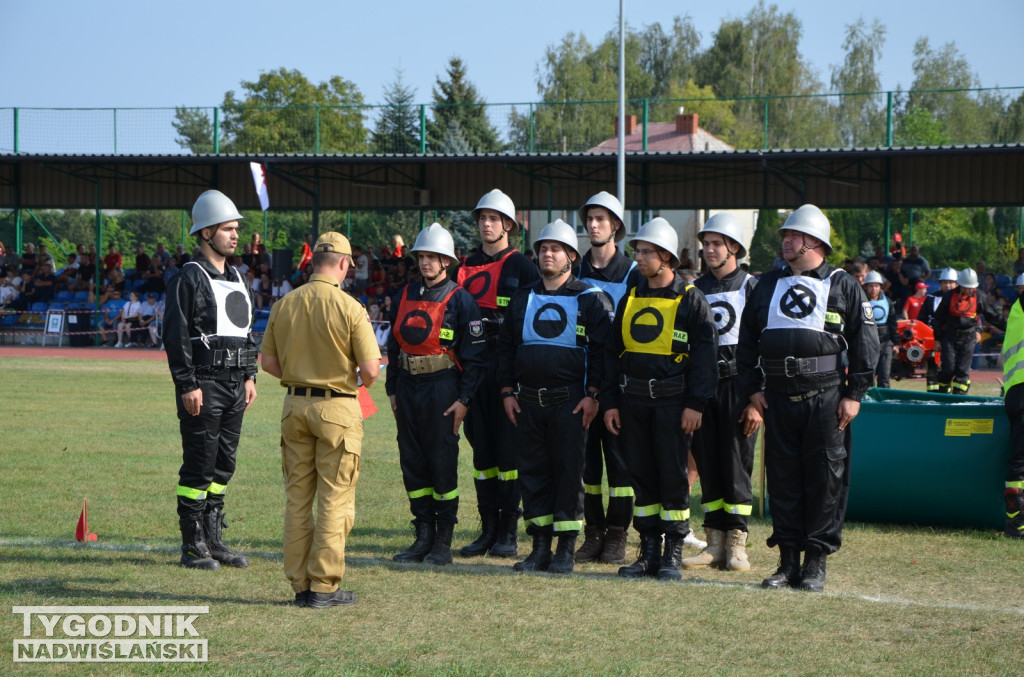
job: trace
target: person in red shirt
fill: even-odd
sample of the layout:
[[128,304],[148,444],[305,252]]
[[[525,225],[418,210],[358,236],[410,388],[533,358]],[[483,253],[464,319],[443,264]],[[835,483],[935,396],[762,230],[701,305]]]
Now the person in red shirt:
[[921,281],[915,284],[915,292],[912,296],[908,298],[904,305],[903,312],[903,319],[916,320],[926,299],[927,291],[927,285]]
[[104,264],[104,274],[108,277],[113,270],[118,270],[122,268],[122,255],[117,250],[115,244],[110,244],[108,248],[108,254],[104,256],[103,262]]

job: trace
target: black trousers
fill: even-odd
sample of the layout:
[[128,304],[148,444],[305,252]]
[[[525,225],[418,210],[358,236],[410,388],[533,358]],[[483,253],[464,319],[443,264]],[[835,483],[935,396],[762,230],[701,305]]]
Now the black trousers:
[[831,388],[802,402],[793,402],[787,397],[773,391],[766,391],[767,404],[764,453],[773,531],[767,542],[768,546],[783,545],[802,550],[815,545],[830,554],[839,550],[849,490],[850,446],[852,440],[848,426],[846,431],[839,431],[837,410],[840,399],[838,388]]
[[955,393],[966,394],[970,384],[970,375],[976,341],[976,333],[973,330],[969,331],[944,334],[941,340],[941,363],[938,376],[939,387],[945,387],[952,386]]
[[[465,434],[473,450],[474,482],[480,512],[500,512],[518,515],[521,496],[519,487],[515,443],[515,428],[505,414],[497,380],[497,359],[489,360],[485,376],[470,404],[464,424]],[[488,351],[491,356],[497,355],[497,341],[488,338]]]
[[584,393],[581,389],[563,403],[545,407],[520,400],[521,412],[517,415],[516,442],[519,449],[520,481],[527,532],[531,534],[541,531],[553,532],[557,535],[575,535],[580,531],[583,512],[583,472],[586,431],[582,426],[582,412],[572,413]]
[[892,360],[892,343],[888,340],[880,341],[879,359],[875,369],[877,387],[882,388],[890,388],[890,379]]
[[1016,384],[1007,391],[1004,400],[1004,406],[1010,424],[1011,446],[1011,452],[1005,482],[1019,482],[1024,481],[1024,384]]
[[[594,526],[603,531],[609,526],[629,528],[633,509],[633,491],[626,461],[618,436],[609,433],[603,422],[603,408],[588,430],[583,477],[585,490],[584,507],[584,518],[587,525]],[[604,468],[607,468],[609,495],[606,515],[602,495],[602,477]]]
[[680,398],[651,399],[624,394],[620,407],[621,432],[620,439],[625,454],[635,496],[633,524],[638,532],[686,536],[689,532],[689,487],[687,475],[688,454],[692,443],[692,436],[684,433],[681,427],[683,406]]
[[199,415],[193,416],[186,412],[180,396],[175,396],[182,440],[183,461],[179,471],[179,484],[177,492],[177,509],[179,516],[184,517],[223,507],[225,490],[235,470],[237,451],[245,408],[245,392],[244,381],[241,377],[236,381],[200,380],[199,385],[204,397]]
[[693,453],[700,475],[705,527],[726,531],[737,529],[746,531],[752,508],[752,493],[751,474],[753,469],[755,434],[749,437],[743,434],[739,420],[748,400],[742,396],[737,377],[719,381],[715,399],[705,405],[701,427],[693,434]]
[[453,368],[434,374],[415,377],[400,370],[395,392],[398,408],[396,413],[397,439],[404,485],[409,498],[411,512],[416,519],[428,522],[434,521],[456,523],[459,499],[457,487],[459,438],[453,431],[453,415],[444,416],[444,411],[459,397],[460,374]]

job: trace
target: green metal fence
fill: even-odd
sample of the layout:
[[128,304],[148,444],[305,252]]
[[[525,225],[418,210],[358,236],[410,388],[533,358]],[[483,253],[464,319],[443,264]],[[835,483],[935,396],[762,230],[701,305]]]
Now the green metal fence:
[[[615,135],[616,101],[588,101],[465,105],[459,106],[425,104],[396,109],[383,106],[340,106],[152,108],[0,108],[0,153],[75,154],[306,153],[311,154],[460,153],[476,151],[547,152],[587,152]],[[635,150],[657,150],[658,123],[673,123],[680,108],[700,116],[700,127],[736,149],[871,147],[926,145],[1024,143],[1024,87],[978,89],[897,91],[710,99],[628,100],[627,116],[636,116]]]

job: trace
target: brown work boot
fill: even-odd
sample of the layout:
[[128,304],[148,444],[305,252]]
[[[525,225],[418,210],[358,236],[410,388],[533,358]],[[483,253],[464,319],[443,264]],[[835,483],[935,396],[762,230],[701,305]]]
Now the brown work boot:
[[725,568],[730,571],[749,571],[751,567],[745,549],[748,533],[740,529],[734,529],[726,532],[726,541],[727,559]]
[[581,547],[576,551],[574,558],[576,563],[583,563],[592,562],[598,559],[603,549],[605,540],[605,532],[595,526],[585,525],[584,530],[585,540]]
[[682,568],[688,570],[701,569],[709,567],[716,568],[725,568],[727,559],[725,548],[725,532],[712,528],[705,528],[708,545],[701,552],[694,556],[682,560]]
[[599,559],[601,563],[610,564],[621,564],[626,562],[627,531],[624,527],[609,526],[605,535],[604,547]]

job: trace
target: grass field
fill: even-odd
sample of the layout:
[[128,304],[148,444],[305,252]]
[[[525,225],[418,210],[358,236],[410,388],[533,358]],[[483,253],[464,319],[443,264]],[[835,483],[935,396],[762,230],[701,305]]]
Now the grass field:
[[[778,553],[764,546],[771,525],[758,518],[751,524],[750,573],[686,572],[682,584],[617,579],[614,565],[581,565],[572,577],[514,574],[507,559],[460,560],[444,569],[392,564],[389,558],[412,540],[390,413],[382,412],[367,421],[355,527],[348,545],[348,572],[342,585],[360,596],[356,606],[320,611],[289,606],[293,594],[283,576],[280,552],[283,498],[278,445],[282,391],[272,377],[261,376],[260,396],[246,417],[236,475],[227,494],[228,541],[248,554],[252,564],[246,570],[186,571],[176,566],[179,540],[174,494],[181,451],[167,366],[160,362],[5,358],[0,363],[0,596],[5,606],[58,605],[209,605],[210,611],[195,626],[210,643],[207,666],[159,664],[12,664],[12,640],[22,636],[21,617],[3,612],[0,669],[5,674],[146,674],[209,671],[218,674],[375,674],[386,675],[557,674],[562,675],[791,674],[1020,674],[1024,550],[995,532],[848,524],[843,550],[829,561],[828,590],[822,595],[760,590],[759,581],[774,570]],[[462,503],[455,544],[467,543],[477,526],[467,447],[460,476]],[[75,544],[73,536],[83,496],[89,499],[90,528],[99,535],[96,543]],[[382,385],[372,391],[380,406],[385,402]],[[957,496],[935,495],[934,501],[957,501]]]

